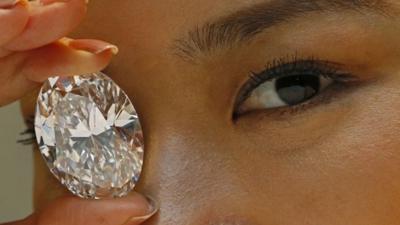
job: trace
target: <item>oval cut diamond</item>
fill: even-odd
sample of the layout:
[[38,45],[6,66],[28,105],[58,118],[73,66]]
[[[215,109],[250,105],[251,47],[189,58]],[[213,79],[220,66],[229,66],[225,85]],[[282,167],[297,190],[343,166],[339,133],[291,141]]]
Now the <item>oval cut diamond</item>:
[[128,96],[109,78],[100,72],[81,76],[65,77],[55,77],[47,80],[40,91],[37,102],[35,120],[35,132],[41,153],[52,173],[74,194],[84,198],[122,197],[130,192],[138,181],[141,172],[143,161],[143,148],[144,148],[142,131],[138,116]]

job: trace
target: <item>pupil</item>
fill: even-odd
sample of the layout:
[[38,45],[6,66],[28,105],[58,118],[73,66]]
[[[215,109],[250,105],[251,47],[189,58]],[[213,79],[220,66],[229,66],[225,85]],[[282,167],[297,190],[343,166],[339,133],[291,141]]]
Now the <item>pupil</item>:
[[320,88],[320,81],[319,76],[307,75],[297,75],[293,76],[289,76],[278,79],[275,86],[277,92],[282,101],[289,105],[294,105],[299,104],[308,100],[315,96],[318,92]]

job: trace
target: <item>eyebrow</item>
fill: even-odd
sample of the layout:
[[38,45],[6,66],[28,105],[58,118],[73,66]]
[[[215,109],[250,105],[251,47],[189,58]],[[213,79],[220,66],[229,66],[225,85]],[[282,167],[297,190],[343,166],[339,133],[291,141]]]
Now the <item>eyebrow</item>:
[[218,48],[230,47],[236,44],[250,40],[260,33],[271,27],[286,23],[312,12],[342,12],[346,10],[350,10],[361,13],[370,12],[387,15],[387,9],[390,8],[384,0],[270,0],[241,10],[232,14],[212,22],[208,22],[201,26],[197,26],[183,37],[175,40],[172,49],[175,54],[184,59],[192,61],[201,53],[207,53]]

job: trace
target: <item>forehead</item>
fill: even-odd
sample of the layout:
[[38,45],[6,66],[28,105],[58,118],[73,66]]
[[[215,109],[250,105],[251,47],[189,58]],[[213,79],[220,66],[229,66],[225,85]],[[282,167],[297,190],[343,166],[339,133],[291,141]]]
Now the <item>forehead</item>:
[[[143,48],[149,51],[164,49],[169,45],[172,40],[181,37],[191,31],[201,28],[205,25],[225,18],[229,18],[229,23],[234,23],[241,27],[242,22],[258,24],[265,23],[265,24],[272,23],[277,20],[285,20],[296,15],[305,14],[312,11],[327,12],[334,11],[339,12],[348,9],[352,9],[353,13],[357,11],[369,12],[363,10],[375,8],[377,12],[383,6],[387,5],[385,0],[378,4],[376,0],[362,0],[358,1],[336,0],[299,0],[301,1],[292,0],[189,0],[141,1],[112,1],[98,0],[89,6],[89,26],[81,26],[85,30],[95,30],[97,34],[101,28],[104,34],[101,37],[113,36],[111,40],[116,40],[124,46],[129,43],[131,46],[135,46],[137,51]],[[248,9],[246,13],[251,14],[251,16],[241,17],[234,12],[244,11],[244,9]],[[249,7],[257,5],[257,9]],[[225,26],[218,23],[217,26]]]
[[[301,29],[297,26],[289,29],[275,30],[272,35],[262,37],[259,46],[255,44],[241,48],[236,48],[229,52],[219,51],[218,54],[207,55],[206,63],[202,63],[195,66],[183,62],[172,54],[170,47],[174,44],[174,40],[183,36],[206,23],[216,21],[248,7],[262,3],[268,5],[278,5],[285,11],[296,13],[297,6],[302,4],[303,8],[315,1],[330,6],[334,4],[348,5],[352,2],[365,2],[374,0],[347,1],[343,0],[223,0],[166,0],[130,1],[120,0],[114,1],[96,0],[90,2],[86,22],[80,27],[77,38],[85,37],[102,39],[119,45],[120,51],[106,72],[132,96],[138,96],[142,94],[143,99],[149,99],[149,90],[160,90],[174,92],[183,88],[189,89],[196,85],[217,83],[219,75],[229,73],[229,78],[234,84],[232,88],[246,78],[249,71],[262,67],[269,56],[284,54],[279,46],[287,46],[285,50],[304,48],[302,49],[316,50],[316,46],[311,46],[318,37],[317,33],[326,34],[330,36],[330,32],[319,32],[324,29],[329,29],[322,18],[317,20],[313,18]],[[298,38],[293,39],[289,31],[297,31],[301,30],[308,34],[304,36],[305,42]],[[319,23],[317,27],[318,32],[311,33],[309,23]],[[230,24],[237,21],[231,19]],[[299,42],[303,46],[298,46]]]
[[[129,1],[121,0],[116,1],[98,0],[90,2],[88,14],[89,14],[88,24],[97,21],[96,23],[101,24],[102,29],[110,29],[116,32],[116,25],[120,33],[113,34],[122,36],[127,40],[140,42],[140,45],[146,45],[145,43],[150,42],[149,46],[157,46],[157,44],[163,44],[167,41],[185,33],[190,30],[205,23],[205,22],[214,20],[218,18],[254,4],[268,1],[264,0],[169,0]],[[87,29],[94,29],[88,25]]]

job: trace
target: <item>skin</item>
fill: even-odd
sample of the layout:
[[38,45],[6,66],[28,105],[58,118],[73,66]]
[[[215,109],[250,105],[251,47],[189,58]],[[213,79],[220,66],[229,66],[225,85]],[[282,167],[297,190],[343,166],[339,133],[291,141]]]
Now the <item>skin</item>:
[[[320,14],[313,13],[276,27],[258,36],[248,44],[198,55],[196,62],[187,61],[170,51],[172,44],[194,27],[260,1],[205,0],[123,1],[96,0],[90,3],[86,19],[69,37],[100,38],[116,44],[120,51],[107,68],[106,73],[114,79],[131,98],[140,116],[146,143],[146,156],[142,175],[136,191],[152,196],[160,205],[159,212],[144,224],[222,224],[269,224],[302,225],[313,224],[336,225],[342,224],[363,225],[397,224],[400,219],[400,122],[400,54],[400,14],[394,12],[390,18],[370,13],[345,12]],[[330,100],[299,109],[260,109],[232,119],[234,105],[239,89],[249,78],[249,71],[261,71],[269,61],[296,54],[300,57],[312,57],[345,65],[344,69],[358,77],[356,82],[342,88],[327,91]],[[39,210],[44,209],[56,198],[67,193],[50,174],[36,151],[35,207]],[[22,100],[22,109],[25,116],[32,115],[36,91]],[[391,1],[394,10],[400,9],[397,1]]]

